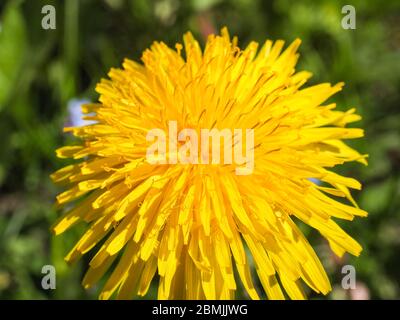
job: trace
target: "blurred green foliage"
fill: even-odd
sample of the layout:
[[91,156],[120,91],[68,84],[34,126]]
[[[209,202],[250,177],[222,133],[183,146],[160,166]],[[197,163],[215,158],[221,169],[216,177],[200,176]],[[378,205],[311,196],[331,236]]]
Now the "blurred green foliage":
[[[347,231],[362,243],[364,250],[360,258],[346,257],[343,261],[334,260],[318,236],[311,232],[309,234],[333,280],[334,291],[328,298],[350,298],[340,287],[342,263],[351,263],[356,267],[358,280],[367,286],[372,298],[392,299],[400,297],[400,26],[400,4],[399,0],[377,1],[335,1],[187,0],[91,0],[45,1],[9,0],[0,2],[0,282],[0,299],[43,299],[50,298],[93,299],[97,297],[97,289],[83,291],[80,284],[87,260],[70,269],[62,259],[79,235],[79,229],[53,239],[48,228],[58,215],[52,204],[58,189],[49,181],[49,174],[65,164],[55,158],[54,150],[71,138],[62,134],[62,128],[67,119],[67,102],[73,98],[98,99],[93,88],[101,77],[105,77],[110,67],[119,67],[124,57],[139,59],[143,50],[154,40],[162,40],[171,45],[181,41],[183,32],[190,30],[203,41],[209,32],[217,31],[224,25],[228,26],[231,34],[239,35],[240,46],[244,46],[251,40],[262,42],[267,38],[291,41],[297,37],[302,39],[298,69],[307,69],[315,74],[310,83],[346,81],[346,87],[334,99],[342,109],[355,106],[364,119],[358,125],[366,129],[366,138],[351,143],[364,153],[369,153],[369,166],[349,165],[340,169],[342,173],[359,178],[364,183],[363,191],[354,194],[361,207],[370,212],[369,218],[342,224]],[[57,269],[57,289],[52,291],[41,290],[41,267],[46,264],[54,264]],[[341,7],[351,3],[357,11],[357,30],[344,30],[341,26]],[[47,4],[53,4],[57,11],[57,30],[43,30],[41,8]]]

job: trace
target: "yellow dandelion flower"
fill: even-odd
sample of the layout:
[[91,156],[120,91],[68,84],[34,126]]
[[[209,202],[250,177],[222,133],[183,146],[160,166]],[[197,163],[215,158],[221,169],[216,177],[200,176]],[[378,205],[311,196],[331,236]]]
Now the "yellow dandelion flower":
[[[143,65],[127,59],[123,62],[123,69],[112,69],[108,74],[111,80],[101,80],[96,89],[100,95],[99,103],[83,105],[83,110],[95,124],[64,129],[80,138],[80,144],[58,148],[57,155],[62,158],[81,159],[78,163],[62,168],[52,175],[53,181],[66,187],[66,191],[57,196],[57,203],[65,212],[52,228],[57,236],[81,220],[90,226],[67,256],[67,262],[73,262],[99,245],[83,281],[84,288],[92,287],[110,268],[110,274],[99,296],[103,299],[114,297],[124,299],[146,295],[153,279],[159,276],[158,299],[234,299],[239,280],[250,298],[257,299],[265,295],[271,299],[305,299],[304,284],[318,293],[327,294],[331,289],[329,280],[315,252],[296,224],[301,221],[315,229],[328,241],[332,250],[340,257],[346,252],[358,256],[363,248],[338,225],[336,219],[352,220],[356,216],[367,216],[366,212],[358,208],[350,193],[350,189],[360,189],[360,182],[330,171],[337,165],[352,161],[366,164],[366,157],[346,145],[342,140],[363,137],[363,130],[356,128],[346,128],[347,124],[361,119],[353,109],[343,112],[335,110],[336,104],[324,104],[329,97],[341,90],[343,83],[332,85],[325,83],[305,88],[301,88],[312,75],[308,72],[295,72],[300,40],[296,40],[282,52],[284,42],[267,40],[259,50],[257,42],[251,42],[243,51],[238,47],[236,36],[232,40],[224,27],[220,35],[210,35],[203,51],[190,32],[184,35],[184,45],[177,44],[175,50],[158,41],[142,54]],[[171,134],[168,127],[173,122],[179,130],[189,128],[200,134],[201,129],[251,129],[254,134],[253,158],[254,167],[250,174],[237,174],[237,162],[224,163],[195,161],[184,163],[178,159],[176,147],[169,145],[167,153],[157,155],[169,162],[148,161],[148,132],[157,128]],[[199,159],[211,151],[206,149],[198,152]],[[256,273],[263,289],[253,283]],[[323,184],[313,183],[310,178],[319,179]],[[342,197],[344,201],[339,202],[330,196]],[[245,148],[249,143],[239,145]]]

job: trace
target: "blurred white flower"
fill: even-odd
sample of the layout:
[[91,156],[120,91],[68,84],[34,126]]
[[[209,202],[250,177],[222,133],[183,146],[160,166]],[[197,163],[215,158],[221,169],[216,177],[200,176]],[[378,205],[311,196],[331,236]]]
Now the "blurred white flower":
[[351,300],[369,300],[370,298],[370,293],[368,287],[362,282],[357,282],[356,284],[356,288],[352,290],[349,290]]
[[[68,119],[66,125],[67,126],[78,127],[96,123],[96,121],[90,120],[85,120],[81,118],[85,116],[82,112],[81,107],[83,104],[90,103],[90,101],[86,99],[78,99],[74,98],[69,101],[67,106],[68,110]],[[87,114],[90,115],[92,114]]]
[[307,179],[317,185],[321,185],[321,181],[319,179],[313,178],[311,178]]

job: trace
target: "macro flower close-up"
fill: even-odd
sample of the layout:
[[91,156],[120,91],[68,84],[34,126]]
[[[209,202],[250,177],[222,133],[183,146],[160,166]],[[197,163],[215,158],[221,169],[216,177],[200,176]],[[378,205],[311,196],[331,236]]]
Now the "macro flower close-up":
[[[373,300],[400,302],[400,1],[326,0],[2,0],[0,10],[0,304],[15,316],[19,313],[72,317],[117,316],[117,312],[140,318],[236,317],[253,319],[260,315],[314,314],[321,305],[332,317],[357,316],[375,306]],[[352,300],[367,300],[360,304]]]
[[[366,156],[347,145],[347,140],[364,137],[363,130],[350,125],[361,118],[353,107],[340,112],[331,96],[343,89],[343,83],[306,84],[312,75],[309,71],[297,70],[299,39],[286,46],[281,40],[258,43],[253,41],[243,48],[239,46],[237,37],[231,37],[226,27],[218,35],[209,34],[204,49],[189,31],[183,37],[183,43],[172,48],[161,42],[155,42],[143,53],[140,63],[126,58],[120,68],[112,68],[105,79],[97,84],[98,103],[83,104],[82,110],[93,123],[78,127],[67,127],[63,130],[79,137],[74,142],[57,150],[57,157],[74,159],[73,163],[53,173],[51,178],[65,190],[57,196],[57,207],[62,214],[51,229],[57,236],[83,220],[87,229],[65,258],[71,264],[90,252],[91,258],[81,285],[88,289],[106,277],[103,287],[98,291],[101,299],[117,298],[128,299],[146,295],[153,280],[158,282],[158,299],[234,299],[238,286],[243,287],[247,298],[304,299],[309,291],[324,295],[331,291],[331,285],[323,265],[301,229],[307,225],[324,237],[333,253],[341,258],[346,252],[357,257],[362,250],[361,245],[341,228],[337,222],[367,216],[367,212],[358,207],[351,194],[352,189],[361,190],[361,184],[354,178],[337,173],[332,169],[347,162],[357,162],[367,165]],[[157,141],[165,148],[149,156],[149,132],[155,129],[166,134]],[[213,131],[217,135],[204,137],[202,130]],[[226,147],[223,152],[214,145]]]

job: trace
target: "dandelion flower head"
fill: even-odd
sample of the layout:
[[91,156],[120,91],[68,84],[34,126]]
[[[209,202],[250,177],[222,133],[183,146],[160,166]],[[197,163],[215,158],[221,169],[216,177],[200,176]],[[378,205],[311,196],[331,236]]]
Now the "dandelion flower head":
[[[158,299],[233,299],[240,286],[251,299],[267,297],[271,299],[304,299],[306,286],[317,293],[327,294],[331,290],[330,281],[315,251],[299,228],[299,224],[305,224],[316,230],[325,238],[336,255],[341,256],[346,252],[358,256],[363,248],[336,223],[340,219],[348,220],[368,214],[358,207],[350,193],[350,189],[361,189],[358,180],[337,174],[332,169],[336,166],[355,161],[366,164],[365,156],[345,144],[344,140],[363,137],[363,130],[345,126],[360,119],[354,108],[337,112],[335,103],[326,103],[327,99],[342,89],[343,83],[303,86],[312,75],[308,72],[295,70],[300,40],[296,40],[285,49],[283,41],[267,41],[262,45],[252,41],[245,49],[239,49],[236,37],[231,38],[225,27],[219,35],[210,35],[203,50],[191,33],[184,34],[183,45],[177,44],[174,49],[161,42],[156,42],[142,54],[142,64],[126,59],[121,69],[111,69],[108,80],[102,79],[96,89],[100,95],[98,103],[83,105],[83,111],[94,124],[64,129],[79,138],[76,144],[57,149],[58,157],[76,159],[74,163],[55,172],[51,178],[66,189],[57,198],[57,204],[64,213],[52,228],[57,236],[79,222],[87,225],[86,231],[65,258],[69,263],[92,251],[93,257],[82,283],[85,288],[91,287],[107,273],[107,278],[100,294],[101,299],[117,298],[126,299],[146,295],[152,282],[158,282]],[[254,169],[251,175],[236,175],[234,164],[151,164],[146,159],[146,132],[155,128],[167,129],[168,121],[176,121],[178,128],[207,129],[237,128],[254,130]],[[318,185],[310,179],[318,179]]]

